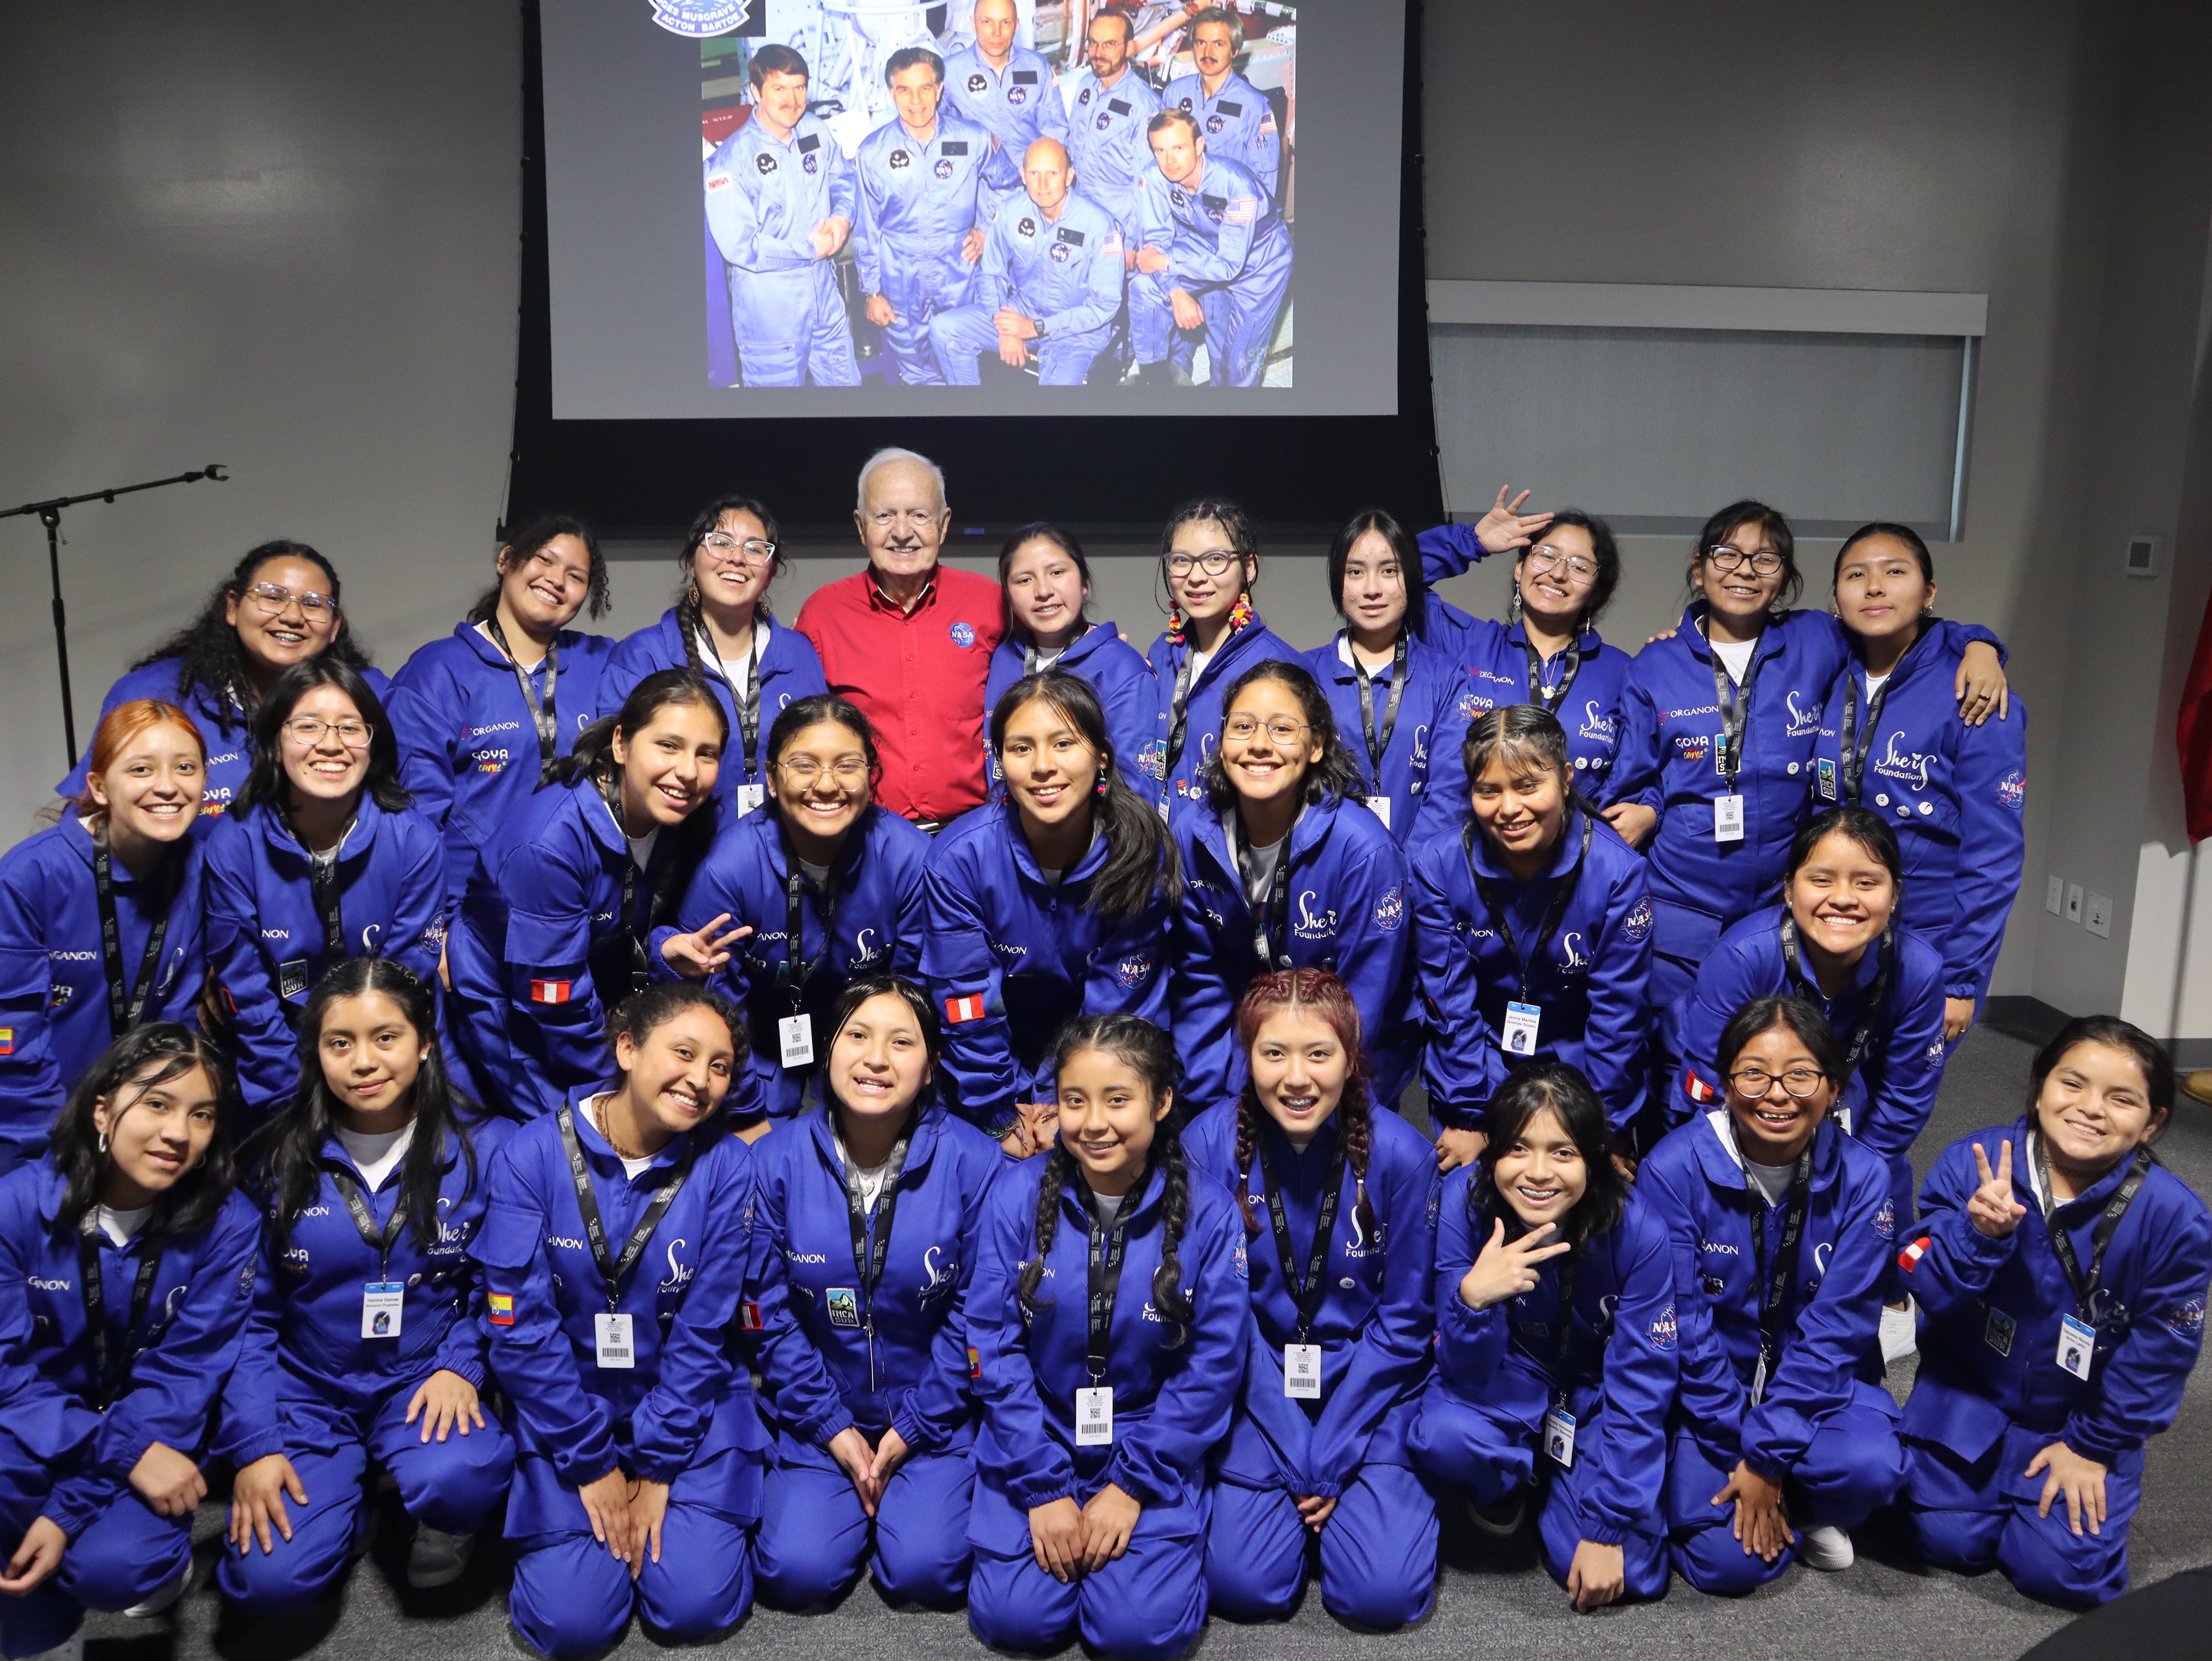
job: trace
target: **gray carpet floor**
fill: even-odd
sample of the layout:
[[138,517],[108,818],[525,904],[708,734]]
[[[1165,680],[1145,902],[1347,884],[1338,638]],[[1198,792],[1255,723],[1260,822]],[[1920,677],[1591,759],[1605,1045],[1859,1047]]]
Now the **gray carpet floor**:
[[[1858,1565],[1836,1576],[1797,1568],[1746,1600],[1710,1599],[1677,1581],[1663,1601],[1577,1617],[1528,1549],[1501,1551],[1447,1526],[1437,1606],[1420,1627],[1386,1636],[1349,1629],[1324,1613],[1315,1587],[1291,1621],[1255,1626],[1211,1621],[1198,1652],[1210,1661],[1261,1661],[1294,1653],[1303,1661],[1443,1661],[1474,1652],[1491,1661],[1565,1657],[1727,1661],[1791,1652],[1839,1661],[1937,1652],[2010,1661],[2068,1622],[2069,1615],[2021,1598],[1996,1574],[1969,1579],[1912,1564],[1878,1519],[1858,1533]],[[93,1660],[288,1661],[307,1656],[379,1661],[507,1661],[527,1652],[506,1621],[506,1559],[498,1542],[489,1540],[461,1583],[428,1595],[404,1588],[404,1524],[387,1504],[376,1547],[340,1591],[301,1617],[251,1624],[226,1620],[210,1573],[222,1524],[216,1506],[204,1506],[197,1525],[202,1567],[189,1593],[169,1615],[144,1621],[97,1616],[87,1627]],[[892,1608],[865,1581],[836,1607],[798,1615],[762,1608],[712,1652],[834,1661],[864,1653],[911,1661],[982,1656],[962,1615]],[[2212,1370],[2198,1369],[2177,1426],[2153,1445],[2131,1549],[2135,1585],[2212,1562]],[[1948,1067],[1936,1115],[1916,1153],[1922,1168],[1956,1135],[2010,1118],[2019,1110],[2033,1050],[2020,1040],[1977,1028]],[[2201,1193],[2212,1193],[2212,1110],[2184,1100],[2160,1152]],[[619,1651],[628,1658],[651,1655],[661,1647],[634,1625]],[[1893,1389],[1910,1387],[1909,1363],[1892,1374]]]

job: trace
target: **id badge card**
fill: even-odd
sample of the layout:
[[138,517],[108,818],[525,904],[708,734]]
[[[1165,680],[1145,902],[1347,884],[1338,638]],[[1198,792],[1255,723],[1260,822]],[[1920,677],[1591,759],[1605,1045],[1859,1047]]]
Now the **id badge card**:
[[1816,774],[1819,796],[1823,800],[1833,802],[1838,800],[1838,772],[1837,764],[1833,759],[1821,758],[1816,762]]
[[1984,1329],[1984,1342],[2002,1356],[2009,1356],[2017,1327],[2017,1319],[2000,1310],[1991,1307],[1987,1310]]
[[765,799],[765,788],[763,783],[741,783],[735,788],[734,794],[736,811],[738,816],[742,816],[763,805]]
[[310,982],[308,959],[300,958],[282,963],[278,965],[279,998],[288,1000],[306,995]]
[[404,1282],[372,1282],[363,1284],[361,1335],[363,1338],[397,1339],[402,1333]]
[[1502,1047],[1507,1054],[1524,1057],[1534,1055],[1541,1015],[1540,1005],[1510,1001],[1504,1025]]
[[635,1369],[635,1361],[632,1334],[632,1316],[628,1313],[601,1312],[595,1315],[595,1359],[597,1366],[602,1369]]
[[781,1065],[786,1068],[811,1065],[815,1060],[811,1015],[805,1012],[779,1019],[777,1027]]
[[1113,1391],[1110,1386],[1101,1385],[1080,1388],[1076,1391],[1076,1445],[1079,1447],[1110,1446],[1113,1440]]
[[1553,1405],[1544,1416],[1541,1426],[1546,1455],[1563,1469],[1571,1469],[1573,1465],[1577,1420],[1563,1402]]
[[1319,1400],[1322,1396],[1322,1348],[1316,1344],[1291,1343],[1285,1346],[1284,1354],[1285,1394],[1288,1398],[1297,1400]]
[[2080,1379],[2087,1381],[2090,1378],[2095,1348],[2095,1331],[2075,1315],[2069,1314],[2063,1317],[2055,1358],[2062,1370]]
[[1390,798],[1385,794],[1362,798],[1364,806],[1378,818],[1387,829],[1391,824]]
[[1717,843],[1730,843],[1742,842],[1745,833],[1744,813],[1744,797],[1740,794],[1728,794],[1714,798],[1714,832]]

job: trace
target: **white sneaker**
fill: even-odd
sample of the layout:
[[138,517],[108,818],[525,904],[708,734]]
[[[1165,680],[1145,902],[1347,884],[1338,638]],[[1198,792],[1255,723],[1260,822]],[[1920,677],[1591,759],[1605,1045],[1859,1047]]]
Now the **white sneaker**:
[[149,1598],[122,1611],[124,1617],[132,1619],[148,1619],[165,1612],[181,1598],[190,1581],[191,1573],[189,1569]]
[[1881,1356],[1887,1366],[1917,1353],[1917,1311],[1910,1299],[1902,1310],[1884,1306],[1880,1319],[1880,1342]]
[[1833,1525],[1816,1525],[1800,1528],[1796,1555],[1797,1561],[1808,1567],[1824,1572],[1838,1572],[1850,1568],[1855,1561],[1855,1550],[1849,1533]]

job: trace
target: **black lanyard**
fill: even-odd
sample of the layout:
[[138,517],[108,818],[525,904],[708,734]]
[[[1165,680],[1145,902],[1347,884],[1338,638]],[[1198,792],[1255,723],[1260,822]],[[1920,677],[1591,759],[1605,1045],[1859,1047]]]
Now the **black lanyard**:
[[789,995],[793,1013],[800,1013],[806,985],[823,965],[831,949],[837,891],[834,873],[824,885],[821,909],[823,940],[820,949],[811,961],[803,958],[802,885],[805,874],[800,862],[787,842],[784,848],[787,866],[786,883],[787,910],[787,946],[785,960],[776,967],[777,984]]
[[554,757],[558,739],[556,694],[557,671],[557,637],[548,643],[544,660],[544,693],[542,702],[533,687],[530,673],[520,666],[495,613],[486,623],[491,638],[508,660],[532,719],[538,739],[542,779],[544,768]]
[[1761,664],[1760,649],[1764,636],[1754,642],[1740,689],[1730,675],[1717,647],[1708,639],[1716,691],[1716,699],[1723,723],[1717,760],[1718,769],[1732,791],[1743,759],[1744,739],[1752,705],[1753,687]]
[[1241,893],[1254,913],[1253,946],[1264,970],[1293,967],[1286,948],[1278,954],[1273,944],[1278,929],[1287,931],[1287,892],[1291,861],[1291,832],[1285,832],[1264,901],[1255,902],[1251,894],[1255,861],[1240,814],[1232,812],[1232,845],[1238,872]]
[[[1878,947],[1877,975],[1868,989],[1845,1055],[1844,1076],[1847,1080],[1857,1072],[1874,1035],[1875,1025],[1885,1012],[1887,993],[1895,958],[1894,921],[1885,930]],[[1794,916],[1784,907],[1779,928],[1780,940],[1788,970],[1796,987],[1824,1010],[1829,1000],[1802,965]]]
[[2034,1153],[2046,1201],[2045,1230],[2075,1298],[2077,1315],[2094,1328],[2093,1305],[2100,1281],[2104,1257],[2122,1220],[2146,1179],[2154,1159],[2148,1145],[2138,1149],[2128,1175],[2120,1183],[2099,1219],[2092,1235],[2093,1256],[2085,1279],[2068,1230],[2057,1219],[2058,1206],[2051,1183],[2047,1152],[2040,1132],[2032,1134]]
[[363,1243],[377,1252],[379,1258],[378,1282],[388,1282],[388,1255],[405,1224],[407,1208],[403,1196],[395,1201],[391,1215],[381,1227],[377,1225],[354,1172],[332,1162],[325,1162],[324,1167],[339,1190]]
[[762,654],[757,621],[754,625],[746,660],[748,672],[745,684],[741,689],[732,677],[708,628],[702,619],[701,632],[724,682],[730,686],[738,722],[746,782],[757,776],[760,694],[760,662]]
[[295,830],[292,835],[307,857],[312,900],[321,925],[325,954],[325,972],[348,959],[347,940],[343,925],[337,869],[346,836],[349,835],[355,822],[349,822],[337,845],[325,858],[308,848]]
[[1462,832],[1463,845],[1473,880],[1504,946],[1519,966],[1521,988],[1524,996],[1528,994],[1534,969],[1571,903],[1588,860],[1595,828],[1595,818],[1586,812],[1580,854],[1571,871],[1555,879],[1553,897],[1528,953],[1523,956],[1512,930],[1508,902],[1494,880],[1481,874],[1474,863],[1473,840],[1477,833],[1470,824]]
[[1582,654],[1578,639],[1560,655],[1565,665],[1565,678],[1554,688],[1542,684],[1543,660],[1534,645],[1524,637],[1523,645],[1528,664],[1528,684],[1531,702],[1537,703],[1547,712],[1555,714],[1568,695],[1578,674]]
[[1179,761],[1185,745],[1188,721],[1188,703],[1193,684],[1193,668],[1196,649],[1187,644],[1183,659],[1177,670],[1171,701],[1171,725],[1167,753],[1167,767],[1171,770]]
[[1296,1269],[1288,1219],[1274,1170],[1263,1137],[1256,1155],[1262,1173],[1267,1204],[1284,1283],[1294,1299],[1298,1316],[1297,1342],[1306,1342],[1315,1317],[1325,1297],[1328,1282],[1326,1270],[1334,1224],[1340,1208],[1346,1156],[1343,1137],[1338,1135],[1322,1197],[1305,1276],[1301,1280]]
[[1803,1232],[1809,1206],[1810,1171],[1818,1132],[1798,1158],[1787,1200],[1782,1238],[1773,1264],[1768,1265],[1766,1249],[1766,1218],[1771,1208],[1765,1204],[1763,1193],[1752,1176],[1731,1116],[1729,1123],[1740,1161],[1743,1161],[1747,1196],[1757,1196],[1760,1202],[1752,1217],[1755,1261],[1760,1293],[1759,1325],[1761,1363],[1770,1380],[1778,1360],[1781,1348],[1780,1316],[1796,1275]]
[[[104,1414],[113,1401],[118,1378],[110,1371],[109,1336],[106,1324],[98,1207],[88,1209],[81,1220],[78,1244],[81,1292],[92,1354],[92,1388],[95,1409]],[[162,1253],[159,1240],[143,1244],[125,1328],[125,1347],[131,1345],[144,1326]],[[132,1348],[126,1355],[122,1371],[127,1372],[137,1352]]]
[[576,1134],[571,1106],[563,1101],[556,1115],[574,1183],[580,1213],[592,1255],[605,1281],[610,1313],[618,1310],[620,1281],[642,1256],[659,1223],[685,1183],[698,1148],[693,1134],[685,1132],[684,1147],[672,1171],[646,1209],[617,1259],[610,1258],[606,1235],[585,1157]]
[[[619,904],[619,922],[631,946],[632,960],[629,993],[644,991],[652,983],[651,962],[646,941],[650,932],[651,913],[641,920],[635,915],[637,881],[640,867],[629,845],[626,826],[616,798],[602,785],[599,793],[616,824],[618,834],[623,837],[622,887]],[[649,892],[647,898],[649,909],[657,897]]]
[[1085,1205],[1088,1225],[1088,1318],[1086,1361],[1091,1384],[1097,1384],[1106,1375],[1111,1329],[1125,1253],[1125,1236],[1150,1174],[1149,1165],[1123,1197],[1111,1228],[1101,1226],[1094,1203]]
[[[1866,721],[1863,731],[1857,722],[1859,675],[1856,669],[1846,673],[1844,704],[1840,736],[1842,745],[1843,801],[1855,805],[1861,798],[1864,770],[1880,722],[1887,692],[1893,684],[1912,648],[1909,646],[1883,679],[1882,687],[1870,692]],[[1926,637],[1924,630],[1913,644]]]
[[[93,867],[100,927],[102,955],[111,1025],[111,1037],[117,1039],[140,1022],[149,999],[163,948],[173,896],[157,891],[154,894],[161,910],[150,928],[137,972],[135,994],[129,994],[124,977],[119,923],[113,896],[111,856],[105,817],[95,819],[92,832],[94,846]],[[162,871],[165,876],[168,867],[165,858]]]
[[876,1226],[872,1245],[869,1239],[868,1211],[859,1176],[841,1135],[838,1140],[843,1179],[848,1199],[854,1262],[864,1303],[872,1309],[872,1293],[881,1278],[887,1258],[899,1185],[912,1140],[912,1118],[890,1150],[875,1208]]
[[1374,789],[1382,792],[1383,759],[1389,750],[1406,683],[1408,647],[1407,632],[1401,625],[1394,647],[1391,687],[1378,737],[1370,676],[1366,668],[1353,657],[1354,678],[1358,690],[1364,734]]

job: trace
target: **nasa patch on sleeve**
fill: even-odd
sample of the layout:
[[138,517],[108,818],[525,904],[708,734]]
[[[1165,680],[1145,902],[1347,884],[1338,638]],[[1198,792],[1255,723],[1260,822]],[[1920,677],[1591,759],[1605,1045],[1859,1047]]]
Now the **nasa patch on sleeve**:
[[2024,773],[2019,768],[2011,770],[2000,780],[1995,788],[1998,805],[2015,812],[2023,812],[2026,789]]
[[1893,1238],[1894,1233],[1896,1210],[1893,1200],[1886,1198],[1872,1219],[1869,1226],[1879,1238],[1887,1239]]
[[1672,1352],[1677,1346],[1677,1324],[1674,1305],[1670,1302],[1652,1322],[1647,1330],[1647,1338],[1653,1350],[1662,1353]]
[[1404,884],[1395,884],[1378,899],[1374,909],[1373,918],[1376,928],[1382,933],[1395,932],[1401,925],[1405,916]]
[[1648,896],[1640,900],[1625,920],[1623,925],[1624,934],[1630,942],[1640,944],[1650,934],[1654,920],[1654,911],[1651,901]]

